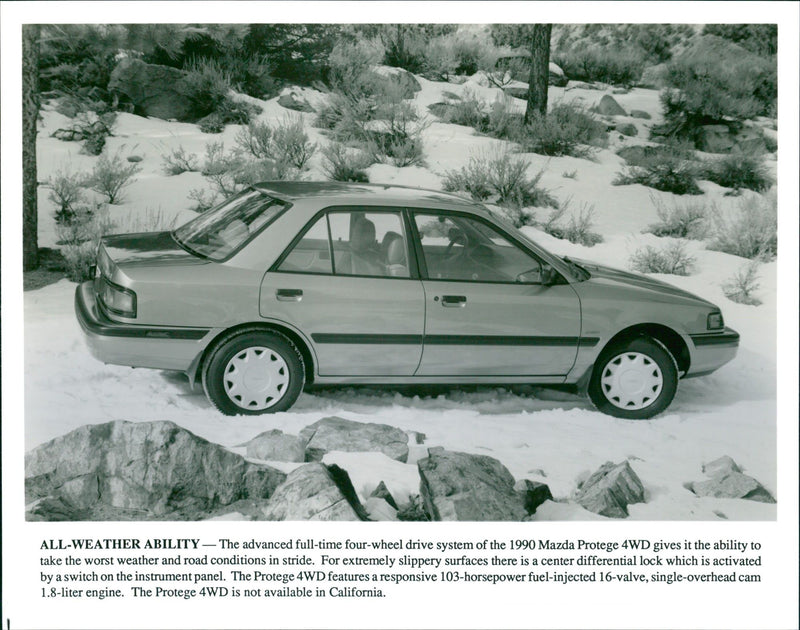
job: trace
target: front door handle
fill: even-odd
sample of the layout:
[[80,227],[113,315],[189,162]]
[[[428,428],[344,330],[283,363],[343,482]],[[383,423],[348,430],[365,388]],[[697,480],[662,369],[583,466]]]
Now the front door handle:
[[454,307],[458,308],[462,308],[466,306],[467,299],[466,296],[450,295],[442,295],[442,307],[448,307],[452,308]]
[[276,296],[277,300],[282,301],[293,301],[297,302],[301,301],[303,295],[303,291],[298,289],[276,289]]

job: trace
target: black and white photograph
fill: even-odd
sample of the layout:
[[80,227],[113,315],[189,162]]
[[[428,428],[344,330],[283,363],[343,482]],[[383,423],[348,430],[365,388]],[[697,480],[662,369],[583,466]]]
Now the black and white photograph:
[[[3,215],[21,213],[20,292],[9,296],[4,255],[3,304],[20,310],[24,331],[18,356],[10,356],[5,321],[3,364],[25,374],[2,398],[14,404],[24,474],[17,472],[20,519],[55,546],[59,528],[101,522],[128,532],[176,521],[201,540],[191,521],[228,531],[276,521],[367,522],[356,536],[393,526],[407,537],[480,530],[475,523],[516,523],[513,537],[536,539],[555,521],[577,536],[590,528],[692,522],[723,539],[734,522],[775,524],[796,508],[796,480],[783,484],[779,444],[796,433],[797,417],[781,412],[786,343],[778,321],[796,320],[796,289],[797,208],[779,202],[798,182],[785,177],[787,160],[796,165],[797,139],[779,127],[778,95],[798,84],[778,82],[779,32],[776,19],[709,20],[710,13],[627,21],[539,22],[536,11],[440,20],[408,2],[409,19],[311,22],[312,14],[293,22],[240,10],[216,21],[189,22],[192,12],[107,19],[80,10],[72,20],[23,20],[21,34],[20,212],[4,202]],[[796,130],[797,110],[779,116]]]

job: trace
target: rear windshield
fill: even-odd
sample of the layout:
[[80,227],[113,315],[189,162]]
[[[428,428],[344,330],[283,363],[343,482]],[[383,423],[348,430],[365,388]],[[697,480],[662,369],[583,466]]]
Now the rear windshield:
[[260,191],[249,189],[225,201],[175,230],[172,235],[180,245],[189,252],[214,261],[221,261],[230,257],[283,211],[287,204]]

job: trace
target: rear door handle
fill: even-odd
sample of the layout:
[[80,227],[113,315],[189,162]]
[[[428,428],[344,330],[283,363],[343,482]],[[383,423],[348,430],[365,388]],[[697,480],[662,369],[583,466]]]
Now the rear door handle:
[[293,301],[297,302],[301,301],[303,295],[303,291],[298,289],[276,289],[276,296],[277,300],[282,301]]
[[462,308],[466,306],[467,299],[466,296],[448,295],[442,295],[442,307],[448,307],[452,308],[454,307],[458,308]]

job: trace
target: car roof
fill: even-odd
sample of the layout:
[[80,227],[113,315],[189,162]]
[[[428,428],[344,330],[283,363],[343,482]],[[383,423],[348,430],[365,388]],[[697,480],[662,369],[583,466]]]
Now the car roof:
[[321,182],[299,181],[271,181],[254,184],[253,188],[267,193],[279,199],[290,202],[315,198],[325,198],[326,202],[337,204],[376,205],[391,205],[406,206],[420,203],[422,207],[429,206],[468,210],[474,212],[485,213],[486,209],[480,204],[453,194],[411,187],[392,185],[350,183],[331,181]]

